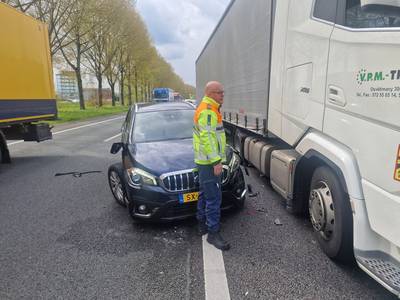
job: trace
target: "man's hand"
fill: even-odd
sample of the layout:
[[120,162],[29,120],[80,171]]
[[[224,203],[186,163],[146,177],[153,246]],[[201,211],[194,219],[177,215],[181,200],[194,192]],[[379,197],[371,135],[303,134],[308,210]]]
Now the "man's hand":
[[222,172],[223,168],[222,169],[222,164],[220,163],[214,166],[214,174],[215,176],[219,176]]

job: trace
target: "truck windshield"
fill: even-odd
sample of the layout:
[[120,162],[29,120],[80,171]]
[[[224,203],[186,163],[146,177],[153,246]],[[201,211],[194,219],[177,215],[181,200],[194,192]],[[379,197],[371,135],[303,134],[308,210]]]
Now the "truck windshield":
[[136,115],[133,132],[133,141],[136,143],[180,139],[192,138],[192,134],[194,110],[171,110],[169,111],[164,111],[140,113]]
[[154,98],[157,99],[168,99],[169,97],[169,93],[167,89],[157,89],[159,90],[154,90]]
[[400,1],[396,0],[348,0],[346,10],[346,26],[354,28],[375,28],[396,27],[400,27]]

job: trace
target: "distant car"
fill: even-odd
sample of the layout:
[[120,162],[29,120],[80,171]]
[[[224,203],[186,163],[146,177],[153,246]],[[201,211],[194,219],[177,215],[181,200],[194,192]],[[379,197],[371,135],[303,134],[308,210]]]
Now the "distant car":
[[[122,128],[122,142],[112,144],[111,153],[118,153],[122,148],[122,162],[111,165],[108,171],[108,180],[113,195],[116,201],[123,206],[127,206],[130,214],[135,219],[147,219],[165,221],[185,218],[195,215],[199,191],[198,173],[195,168],[192,140],[193,117],[195,110],[193,106],[184,102],[167,102],[137,105],[130,108]],[[244,177],[240,165],[240,158],[231,147],[227,147],[227,163],[223,165],[222,186],[223,196],[222,209],[233,207],[241,208],[244,204],[246,192]]]

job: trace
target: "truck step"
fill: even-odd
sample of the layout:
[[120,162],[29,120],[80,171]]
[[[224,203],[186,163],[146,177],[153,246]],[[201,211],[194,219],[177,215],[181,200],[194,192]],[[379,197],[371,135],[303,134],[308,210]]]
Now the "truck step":
[[389,290],[393,293],[400,297],[400,265],[393,259],[388,255],[382,252],[374,251],[370,251],[366,252],[356,251],[356,259],[361,268],[379,281]]

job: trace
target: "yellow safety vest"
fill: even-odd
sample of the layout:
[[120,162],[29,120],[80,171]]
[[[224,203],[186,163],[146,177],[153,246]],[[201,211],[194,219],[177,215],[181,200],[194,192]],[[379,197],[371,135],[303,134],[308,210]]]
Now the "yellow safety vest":
[[225,162],[226,156],[225,157],[226,138],[223,126],[221,114],[219,110],[220,105],[216,101],[209,97],[204,97],[203,99],[197,108],[194,117],[193,142],[195,163],[201,165],[215,165],[221,162]]

